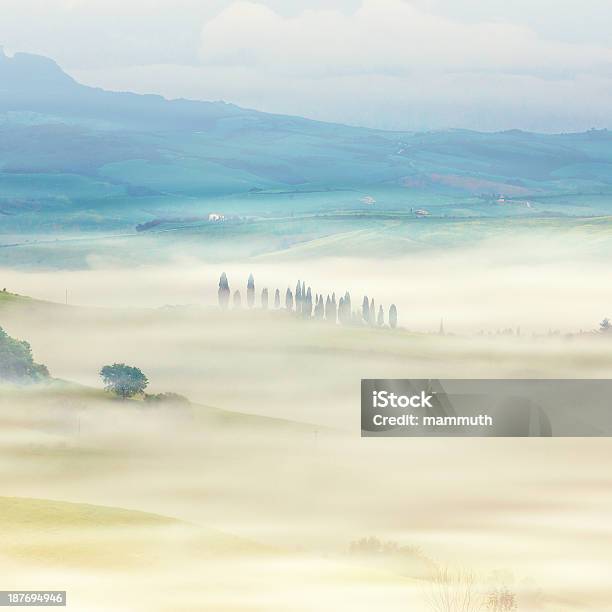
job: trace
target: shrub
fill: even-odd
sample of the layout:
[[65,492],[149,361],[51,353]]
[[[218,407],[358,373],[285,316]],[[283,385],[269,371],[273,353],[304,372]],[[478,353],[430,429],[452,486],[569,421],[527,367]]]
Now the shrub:
[[189,399],[179,394],[170,392],[165,393],[151,394],[145,394],[144,399],[146,403],[154,405],[159,405],[161,404],[185,407],[190,405]]

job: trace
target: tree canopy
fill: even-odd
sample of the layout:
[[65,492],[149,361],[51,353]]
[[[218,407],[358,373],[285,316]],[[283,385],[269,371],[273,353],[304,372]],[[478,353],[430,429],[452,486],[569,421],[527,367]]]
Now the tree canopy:
[[148,379],[139,368],[121,363],[116,364],[104,366],[100,371],[106,390],[114,393],[123,399],[131,397],[144,392],[148,384]]
[[34,363],[30,344],[25,341],[16,340],[10,336],[0,327],[0,380],[23,383],[24,382],[35,382],[49,378],[49,372],[45,365]]

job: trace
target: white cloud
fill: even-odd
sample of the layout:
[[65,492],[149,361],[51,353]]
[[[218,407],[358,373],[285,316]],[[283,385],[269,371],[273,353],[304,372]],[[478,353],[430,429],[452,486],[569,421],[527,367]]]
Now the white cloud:
[[419,0],[261,0],[246,2],[227,0],[1,0],[0,41],[10,51],[29,51],[53,57],[75,77],[94,86],[203,99],[223,99],[252,108],[377,127],[412,129],[467,127],[477,129],[521,128],[542,131],[578,130],[593,127],[612,127],[612,54],[608,23],[612,18],[611,0]]
[[201,58],[205,64],[253,67],[268,72],[290,75],[317,76],[340,76],[362,74],[403,76],[435,72],[444,73],[499,73],[531,75],[547,78],[566,78],[589,73],[612,75],[612,49],[600,46],[552,41],[541,38],[528,27],[503,23],[463,23],[426,12],[405,0],[363,0],[361,6],[351,14],[330,10],[306,10],[294,17],[282,16],[264,5],[252,2],[236,2],[205,24],[202,33]]
[[256,68],[228,66],[187,66],[157,65],[98,71],[72,72],[80,81],[113,89],[138,91],[142,93],[160,93],[169,97],[215,100],[224,99],[245,107],[330,121],[388,129],[423,129],[466,128],[480,130],[519,129],[548,132],[577,131],[612,125],[612,80],[603,77],[585,76],[570,80],[548,80],[526,75],[490,75],[486,77],[472,73],[422,76],[416,84],[412,78],[382,75],[353,75],[342,77],[315,78],[264,73]]

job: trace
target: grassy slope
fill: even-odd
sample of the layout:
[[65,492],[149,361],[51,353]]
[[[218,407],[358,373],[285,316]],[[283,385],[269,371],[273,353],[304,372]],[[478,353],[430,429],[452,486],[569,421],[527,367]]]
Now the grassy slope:
[[0,497],[0,521],[4,530],[22,530],[45,532],[62,528],[83,529],[102,527],[134,527],[146,525],[170,525],[180,523],[174,519],[158,515],[118,508],[96,506],[89,504],[78,504],[47,500],[6,497]]
[[0,497],[0,532],[3,542],[2,561],[73,567],[105,567],[109,569],[120,569],[146,561],[151,564],[163,562],[164,558],[180,553],[186,557],[193,555],[244,554],[261,554],[270,550],[247,540],[210,529],[188,524],[169,517],[128,509],[41,499]]
[[28,297],[8,292],[9,291],[0,291],[0,307],[11,305],[19,305],[30,304],[39,301]]
[[[128,410],[155,410],[154,406],[146,403],[139,399],[120,400],[103,390],[53,378],[48,384],[42,384],[30,387],[0,386],[0,406],[7,405],[17,400],[31,405],[73,407],[80,410],[83,406],[97,410],[122,408]],[[207,426],[235,428],[247,428],[251,430],[292,430],[296,432],[309,432],[315,429],[320,430],[321,426],[317,426],[284,419],[254,415],[226,410],[201,404],[189,403],[188,409],[191,416],[200,425]],[[170,410],[175,408],[170,404]],[[17,422],[11,418],[11,423]]]
[[[18,398],[33,403],[61,404],[65,406],[79,406],[88,401],[96,401],[96,409],[107,407],[115,409],[118,405],[136,409],[155,409],[138,398],[121,401],[105,391],[70,381],[52,379],[49,383],[30,387],[0,386],[0,405]],[[190,403],[189,408],[191,414],[200,424],[227,427],[243,427],[251,429],[286,429],[304,432],[322,428],[313,425],[284,419],[261,416],[221,409],[213,406]],[[2,312],[22,312],[29,310],[43,317],[59,310],[64,312],[69,309],[81,311],[95,311],[96,309],[68,306],[7,292],[0,292],[0,326],[2,322]]]
[[3,544],[0,560],[0,570],[8,584],[20,584],[28,577],[46,583],[61,580],[61,588],[67,589],[70,606],[76,609],[163,610],[282,610],[287,609],[304,610],[318,608],[331,597],[340,597],[348,609],[366,610],[369,606],[354,607],[364,596],[374,600],[391,592],[399,602],[423,589],[420,581],[395,573],[394,569],[370,564],[364,558],[354,562],[346,558],[325,559],[305,557],[209,529],[182,523],[164,516],[111,507],[37,499],[0,497],[0,534]]

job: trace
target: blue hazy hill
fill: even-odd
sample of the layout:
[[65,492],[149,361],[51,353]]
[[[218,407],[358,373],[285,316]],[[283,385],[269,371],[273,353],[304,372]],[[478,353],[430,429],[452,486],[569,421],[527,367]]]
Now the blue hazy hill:
[[221,206],[224,212],[244,215],[293,214],[372,209],[373,200],[377,211],[404,211],[425,207],[435,216],[580,215],[609,214],[612,209],[612,133],[605,131],[551,135],[520,132],[482,133],[460,130],[426,133],[385,132],[259,112],[224,103],[165,99],[159,96],[111,92],[80,85],[49,58],[27,54],[8,57],[0,51],[0,230],[4,233],[51,233],[57,231],[146,227],[148,223],[177,218],[183,223]]

